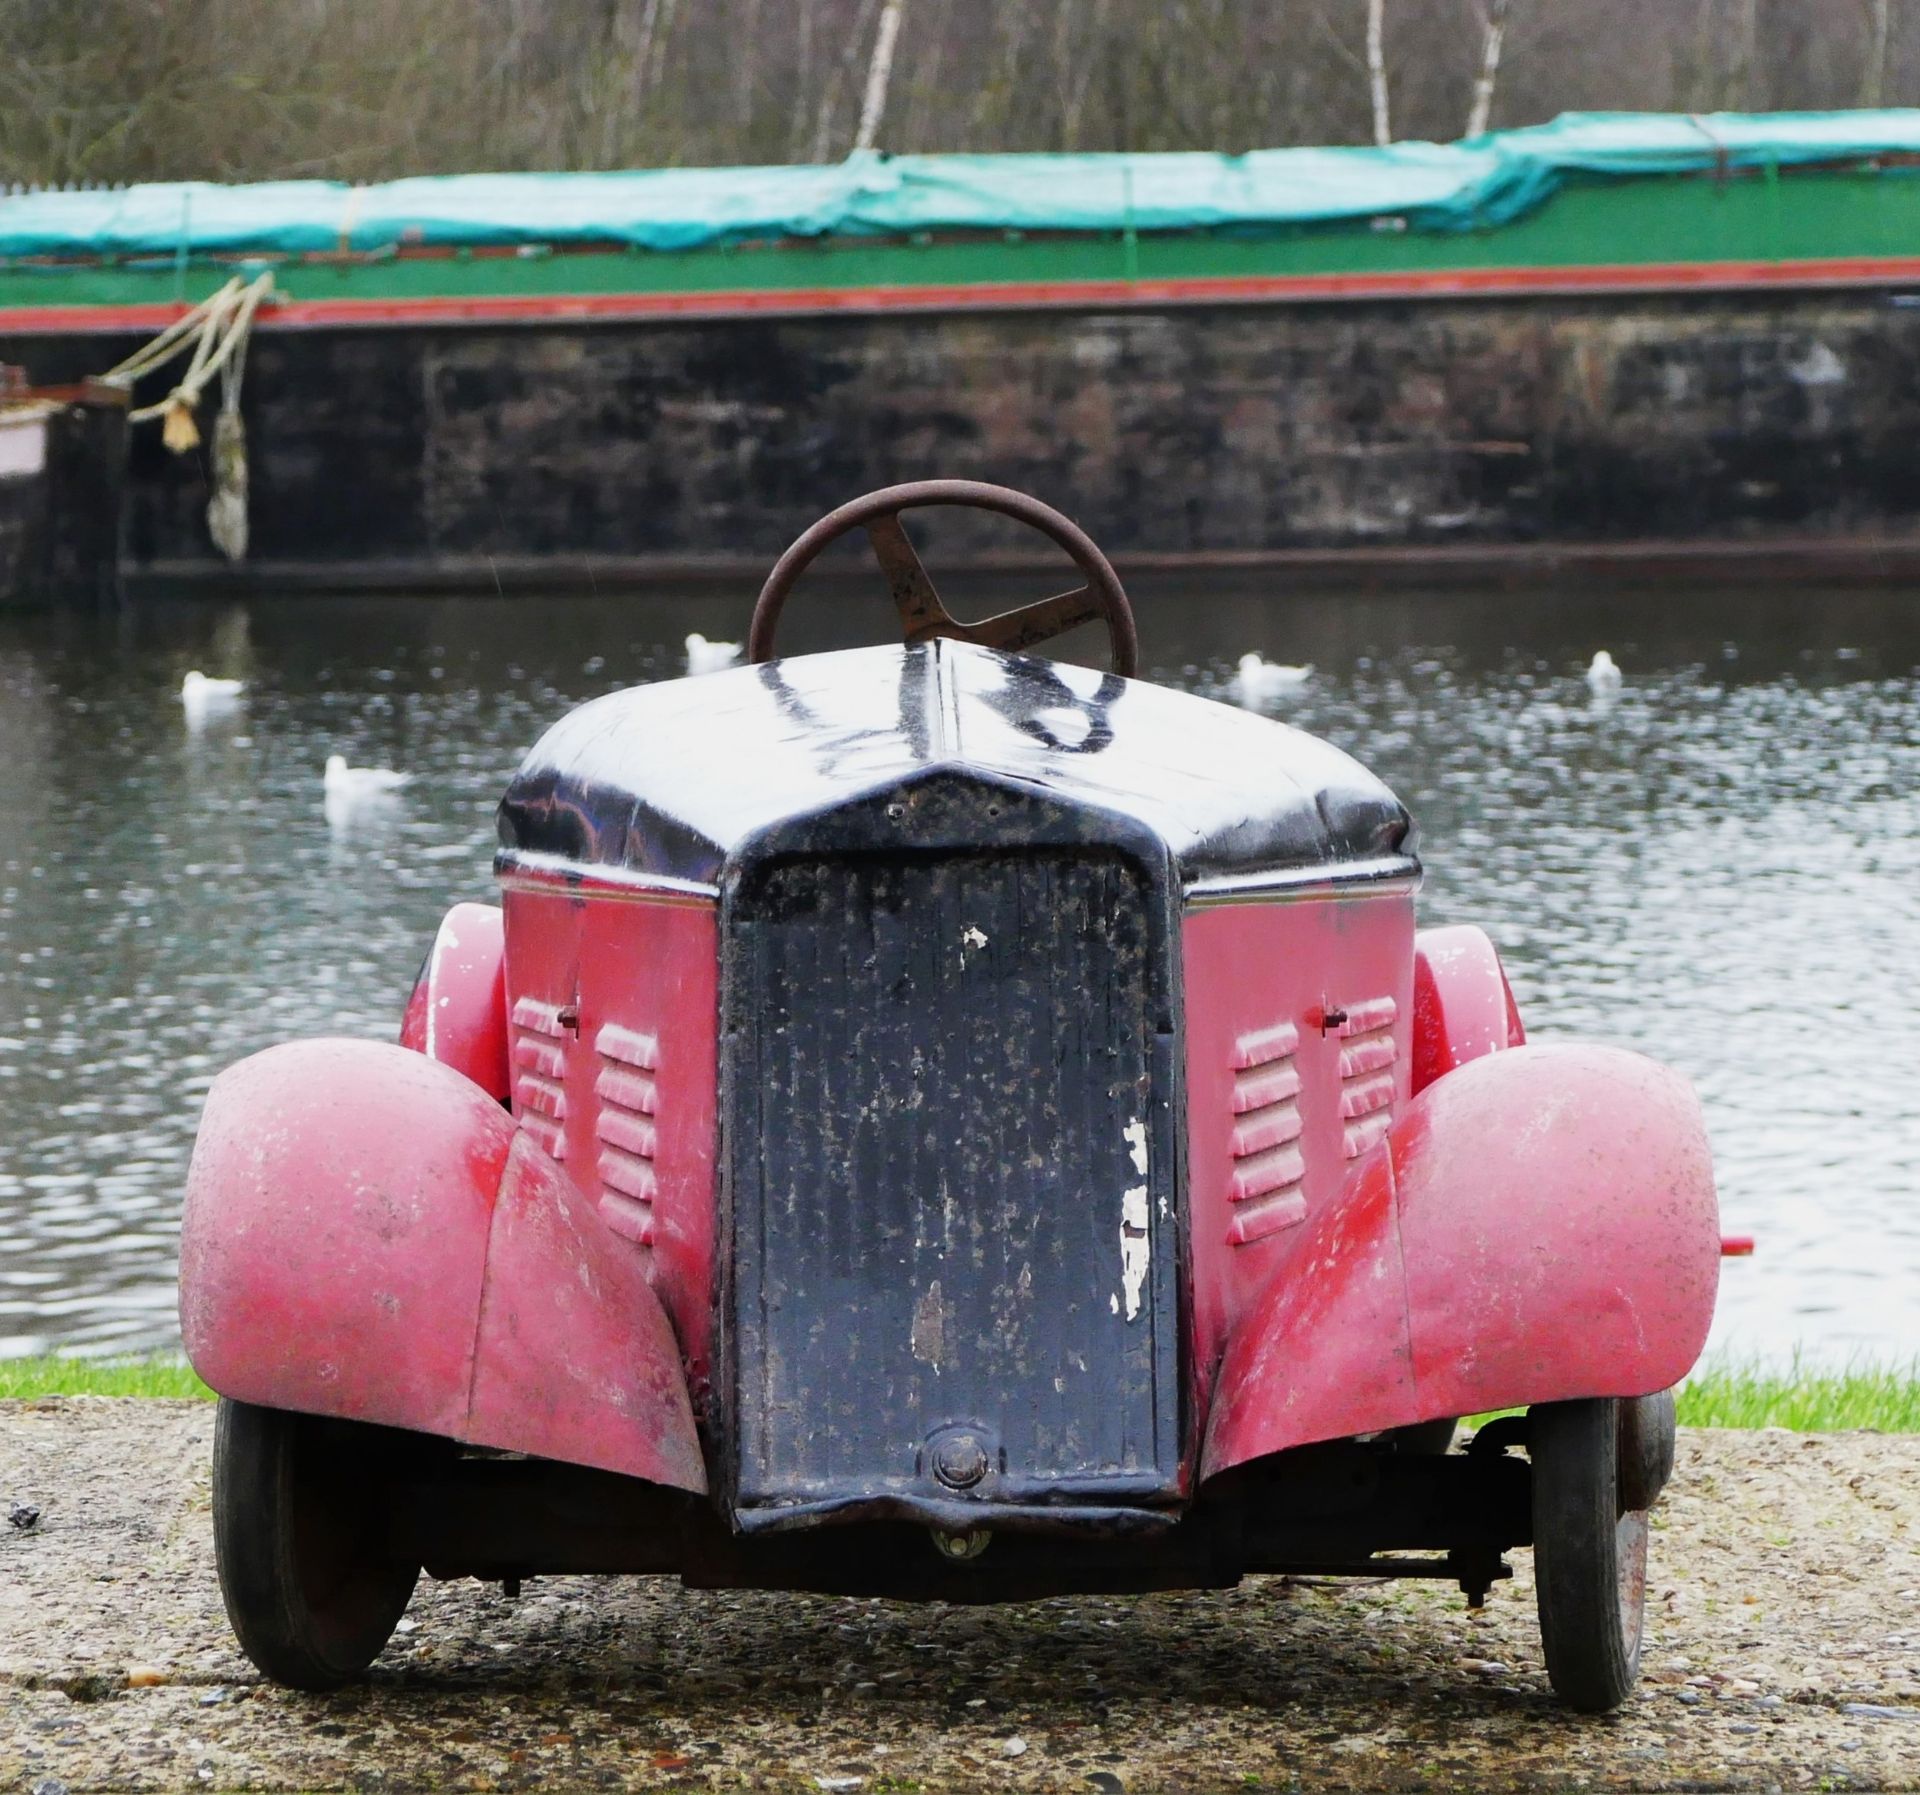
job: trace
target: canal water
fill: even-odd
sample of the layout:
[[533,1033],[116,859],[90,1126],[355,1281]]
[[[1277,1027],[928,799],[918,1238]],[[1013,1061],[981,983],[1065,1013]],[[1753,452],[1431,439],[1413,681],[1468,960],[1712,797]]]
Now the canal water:
[[[1500,943],[1531,1031],[1627,1044],[1679,1066],[1698,1083],[1710,1121],[1727,1229],[1759,1237],[1756,1257],[1726,1264],[1715,1346],[1737,1355],[1904,1358],[1920,1353],[1920,595],[1800,591],[1299,595],[1277,580],[1189,578],[1139,594],[1144,661],[1152,678],[1221,696],[1243,650],[1315,667],[1310,681],[1274,711],[1356,754],[1391,781],[1422,822],[1425,921],[1479,921]],[[0,616],[0,1355],[177,1345],[172,1292],[181,1187],[201,1099],[220,1068],[268,1043],[324,1032],[389,1038],[426,941],[449,902],[488,895],[495,800],[522,752],[565,707],[624,684],[677,675],[686,634],[741,635],[751,593],[717,588],[682,595],[174,601],[107,624]],[[892,613],[868,593],[825,585],[789,607],[797,649],[882,637]],[[332,752],[414,775],[396,802],[343,819],[323,802],[322,765]],[[194,668],[246,681],[243,702],[193,724],[178,693]],[[1600,647],[1626,671],[1617,695],[1592,694],[1581,671]]]

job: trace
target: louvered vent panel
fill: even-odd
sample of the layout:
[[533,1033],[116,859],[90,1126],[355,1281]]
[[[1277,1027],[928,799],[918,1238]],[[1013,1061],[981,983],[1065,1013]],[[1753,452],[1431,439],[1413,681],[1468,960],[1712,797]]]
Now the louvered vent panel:
[[1344,1153],[1347,1160],[1358,1158],[1381,1140],[1391,1128],[1395,1081],[1392,1069],[1399,1055],[1394,1029],[1398,1006],[1390,996],[1353,1004],[1337,1027],[1342,1044],[1339,1057],[1340,1095]]
[[645,1247],[653,1242],[653,1200],[657,1189],[655,1172],[658,1050],[657,1037],[610,1023],[599,1030],[594,1042],[599,1064],[594,1090],[598,1100],[595,1132],[599,1150],[596,1169],[602,1190],[598,1208],[612,1230]]
[[1306,1204],[1300,1185],[1306,1169],[1299,1142],[1303,1130],[1298,1101],[1301,1081],[1294,1059],[1299,1034],[1293,1024],[1282,1023],[1238,1038],[1234,1053],[1232,1168],[1228,1193],[1232,1208],[1228,1239],[1234,1246],[1246,1245],[1305,1220]]
[[561,1006],[524,996],[515,1001],[511,1015],[514,1082],[513,1090],[522,1126],[556,1162],[566,1158],[566,1143],[563,1125],[567,1111],[564,1078],[566,1066],[565,1044],[570,1031]]

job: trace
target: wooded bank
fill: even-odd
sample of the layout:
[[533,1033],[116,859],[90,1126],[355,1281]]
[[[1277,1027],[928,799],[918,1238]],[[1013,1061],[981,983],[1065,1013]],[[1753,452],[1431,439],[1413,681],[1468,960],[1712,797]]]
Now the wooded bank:
[[1911,0],[1203,0],[578,0],[95,0],[0,0],[0,184],[175,179],[383,178],[438,172],[836,161],[862,138],[890,152],[1208,149],[1457,137],[1475,128],[1535,122],[1568,110],[1782,110],[1920,103],[1920,8]]

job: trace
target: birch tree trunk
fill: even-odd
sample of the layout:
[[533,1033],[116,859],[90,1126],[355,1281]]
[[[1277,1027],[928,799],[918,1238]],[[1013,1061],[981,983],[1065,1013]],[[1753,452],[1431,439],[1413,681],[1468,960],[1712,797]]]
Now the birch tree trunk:
[[808,141],[805,135],[814,64],[814,28],[816,0],[798,0],[796,53],[793,83],[793,101],[789,133],[789,158],[797,161],[804,153]]
[[1740,0],[1735,51],[1738,61],[1737,79],[1734,84],[1742,110],[1752,111],[1757,107],[1756,83],[1758,40],[1758,0]]
[[859,16],[842,55],[831,67],[823,85],[817,113],[811,160],[823,164],[829,157],[840,94],[857,56],[858,46],[873,19],[879,0],[863,0]]
[[621,46],[635,77],[637,90],[644,95],[661,9],[661,0],[646,0],[636,24],[628,14],[621,19]]
[[1704,112],[1718,109],[1719,104],[1714,27],[1716,7],[1715,0],[1699,0],[1696,22],[1692,77],[1685,110]]
[[751,140],[759,63],[760,0],[747,0],[741,38],[736,50],[735,83],[735,114],[738,127],[743,139]]
[[678,0],[660,0],[660,7],[650,46],[650,55],[643,81],[643,92],[649,93],[659,86],[662,76],[670,37],[673,29]]
[[1872,34],[1868,61],[1862,84],[1860,103],[1866,107],[1881,107],[1884,103],[1884,92],[1891,23],[1892,0],[1872,0],[1871,11]]
[[886,104],[896,45],[905,7],[905,0],[885,0],[875,38],[854,148],[858,151],[873,150]]
[[1103,50],[1108,19],[1109,0],[1091,0],[1086,32],[1077,54],[1069,60],[1067,29],[1069,8],[1064,4],[1060,7],[1062,26],[1056,47],[1062,64],[1063,93],[1062,149],[1077,151],[1082,147],[1081,128],[1097,61]]
[[1385,146],[1391,142],[1390,112],[1384,49],[1384,22],[1385,0],[1368,0],[1367,31],[1367,63],[1371,94],[1374,138],[1377,145]]
[[1485,21],[1481,67],[1475,82],[1465,135],[1476,136],[1487,131],[1495,93],[1510,0],[1489,0]]

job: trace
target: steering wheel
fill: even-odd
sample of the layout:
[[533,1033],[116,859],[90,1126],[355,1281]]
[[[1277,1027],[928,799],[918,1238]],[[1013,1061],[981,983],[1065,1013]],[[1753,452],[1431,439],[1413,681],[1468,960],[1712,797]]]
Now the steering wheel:
[[[1020,651],[1098,618],[1106,622],[1113,672],[1134,678],[1138,663],[1137,637],[1131,606],[1111,564],[1089,536],[1060,512],[1028,495],[999,485],[965,480],[925,480],[882,488],[841,506],[812,524],[779,558],[758,597],[750,625],[747,659],[755,664],[773,659],[777,621],[793,587],[826,547],[863,525],[911,645],[940,637],[1010,652]],[[937,505],[952,505],[1000,513],[1030,525],[1062,548],[1083,574],[1084,585],[969,625],[947,611],[902,524],[903,511]]]

